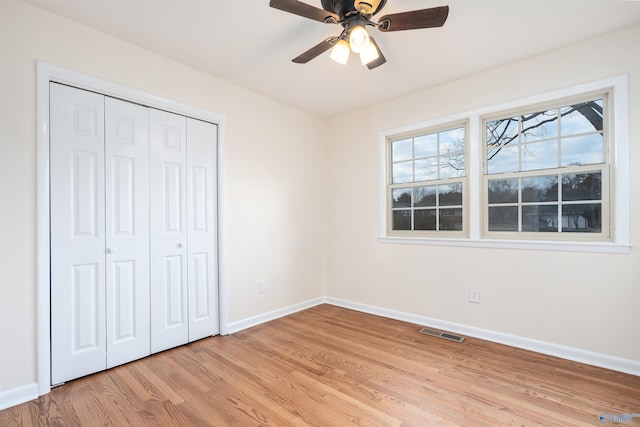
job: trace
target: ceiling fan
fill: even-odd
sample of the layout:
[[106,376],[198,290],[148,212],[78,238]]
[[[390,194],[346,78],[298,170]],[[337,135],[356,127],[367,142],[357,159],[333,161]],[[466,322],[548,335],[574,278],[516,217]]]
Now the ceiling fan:
[[331,24],[340,24],[344,29],[338,37],[329,37],[292,60],[295,63],[306,63],[333,47],[330,57],[335,61],[344,65],[348,59],[350,51],[360,54],[361,63],[369,68],[373,69],[385,63],[386,59],[374,39],[367,34],[366,27],[373,26],[384,32],[439,27],[443,26],[448,16],[449,6],[443,6],[385,15],[379,18],[377,22],[371,21],[372,16],[378,13],[385,5],[388,0],[321,0],[323,10],[297,0],[270,0],[271,7],[320,22]]

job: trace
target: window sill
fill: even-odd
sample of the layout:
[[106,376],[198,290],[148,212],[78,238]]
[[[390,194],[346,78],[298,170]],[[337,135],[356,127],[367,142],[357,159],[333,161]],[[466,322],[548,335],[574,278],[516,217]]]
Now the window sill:
[[631,248],[631,244],[624,244],[608,242],[580,242],[515,240],[452,238],[397,237],[398,236],[383,236],[378,238],[379,243],[392,244],[401,244],[435,246],[466,247],[479,248],[533,250],[571,252],[610,253],[621,254],[628,254]]

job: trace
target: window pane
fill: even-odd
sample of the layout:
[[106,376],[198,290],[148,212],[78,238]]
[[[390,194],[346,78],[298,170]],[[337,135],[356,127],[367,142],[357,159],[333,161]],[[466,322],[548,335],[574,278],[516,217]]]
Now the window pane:
[[598,131],[603,131],[603,99],[596,100],[565,107],[561,109],[561,131],[563,136]]
[[554,175],[552,176],[545,176],[529,178],[522,178],[522,202],[541,202],[558,201],[558,177]]
[[423,159],[417,159],[415,162],[415,177],[414,181],[418,182],[421,181],[433,180],[438,178],[437,157],[431,157]]
[[413,182],[413,164],[412,160],[407,162],[396,163],[392,165],[392,182],[395,183]]
[[436,156],[438,153],[438,143],[437,134],[430,134],[428,135],[423,135],[415,138],[414,143],[415,157],[417,158],[421,157]]
[[489,213],[488,217],[489,223],[489,231],[518,231],[518,206],[499,206],[497,207],[489,207]]
[[461,177],[465,175],[465,157],[464,153],[459,153],[455,154],[448,154],[440,157],[440,178]]
[[518,202],[518,179],[508,179],[506,180],[489,180],[488,185],[488,201],[490,204],[499,203],[514,203]]
[[558,147],[557,140],[551,140],[542,142],[534,143],[523,145],[522,170],[535,170],[553,168],[558,167]]
[[462,230],[462,208],[448,208],[446,209],[439,209],[439,230],[454,230],[458,231]]
[[419,207],[436,206],[436,191],[437,187],[435,185],[433,186],[418,187],[414,188],[414,206]]
[[392,224],[392,230],[411,230],[411,210],[397,210],[392,212],[393,219]]
[[602,230],[601,216],[602,206],[598,203],[591,204],[571,204],[563,205],[562,210],[562,232],[587,232],[600,233]]
[[602,194],[602,178],[600,172],[593,172],[595,173],[577,174],[566,174],[562,175],[562,200],[565,201],[592,200],[601,200]]
[[421,209],[419,210],[415,210],[415,230],[436,230],[436,209]]
[[392,189],[392,208],[396,208],[411,207],[411,188],[403,188],[399,189]]
[[464,128],[459,128],[445,131],[439,133],[440,149],[440,156],[451,154],[449,153],[461,153],[465,151],[465,139]]
[[450,165],[442,165],[440,169],[440,179],[457,178],[464,176],[464,170],[460,170],[455,167],[456,166]]
[[519,148],[518,144],[513,146],[508,146],[489,150],[487,154],[487,169],[488,174],[519,171]]
[[439,205],[441,206],[462,205],[462,184],[452,184],[448,185],[440,185],[438,189],[439,189]]
[[522,211],[522,231],[529,232],[558,232],[558,205],[545,205],[539,206],[535,205],[533,206],[523,206]]
[[603,149],[604,145],[604,139],[602,134],[592,134],[575,137],[562,139],[561,144],[561,165],[564,166],[594,164],[603,163],[604,159]]
[[546,111],[538,112],[522,116],[522,132],[523,136],[522,140],[525,142],[536,140],[551,138],[557,137],[558,131],[558,116],[557,109]]
[[486,123],[486,141],[489,149],[518,143],[518,118],[508,118],[489,122]]
[[404,139],[406,140],[393,141],[391,146],[392,152],[392,161],[395,162],[412,159],[413,155],[412,150],[412,139]]

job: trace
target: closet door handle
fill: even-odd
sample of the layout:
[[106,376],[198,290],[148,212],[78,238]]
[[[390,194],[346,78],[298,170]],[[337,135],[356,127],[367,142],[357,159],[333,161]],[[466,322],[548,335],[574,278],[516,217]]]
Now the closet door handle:
[[181,242],[179,242],[178,244],[177,242],[177,247],[180,248],[184,247],[183,246]]
[[111,254],[115,252],[116,250],[116,248],[110,248],[112,247],[108,248],[107,248],[106,252],[109,254]]

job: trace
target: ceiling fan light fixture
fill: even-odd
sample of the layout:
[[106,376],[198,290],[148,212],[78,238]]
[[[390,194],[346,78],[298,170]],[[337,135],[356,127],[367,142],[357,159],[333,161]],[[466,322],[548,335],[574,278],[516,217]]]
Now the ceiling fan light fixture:
[[360,54],[360,57],[362,65],[366,65],[374,61],[380,57],[377,47],[370,40],[369,43],[365,48]]
[[355,6],[358,11],[363,14],[371,14],[373,10],[373,6],[370,1],[364,1],[359,0],[355,1]]
[[365,27],[359,23],[352,27],[349,33],[349,43],[351,50],[355,53],[361,53],[370,43],[370,39]]
[[331,51],[330,58],[334,61],[342,65],[346,65],[349,57],[350,51],[349,43],[343,39],[339,39],[334,46]]
[[378,9],[382,0],[355,0],[354,5],[356,9],[361,13],[366,15],[370,15],[375,13]]

